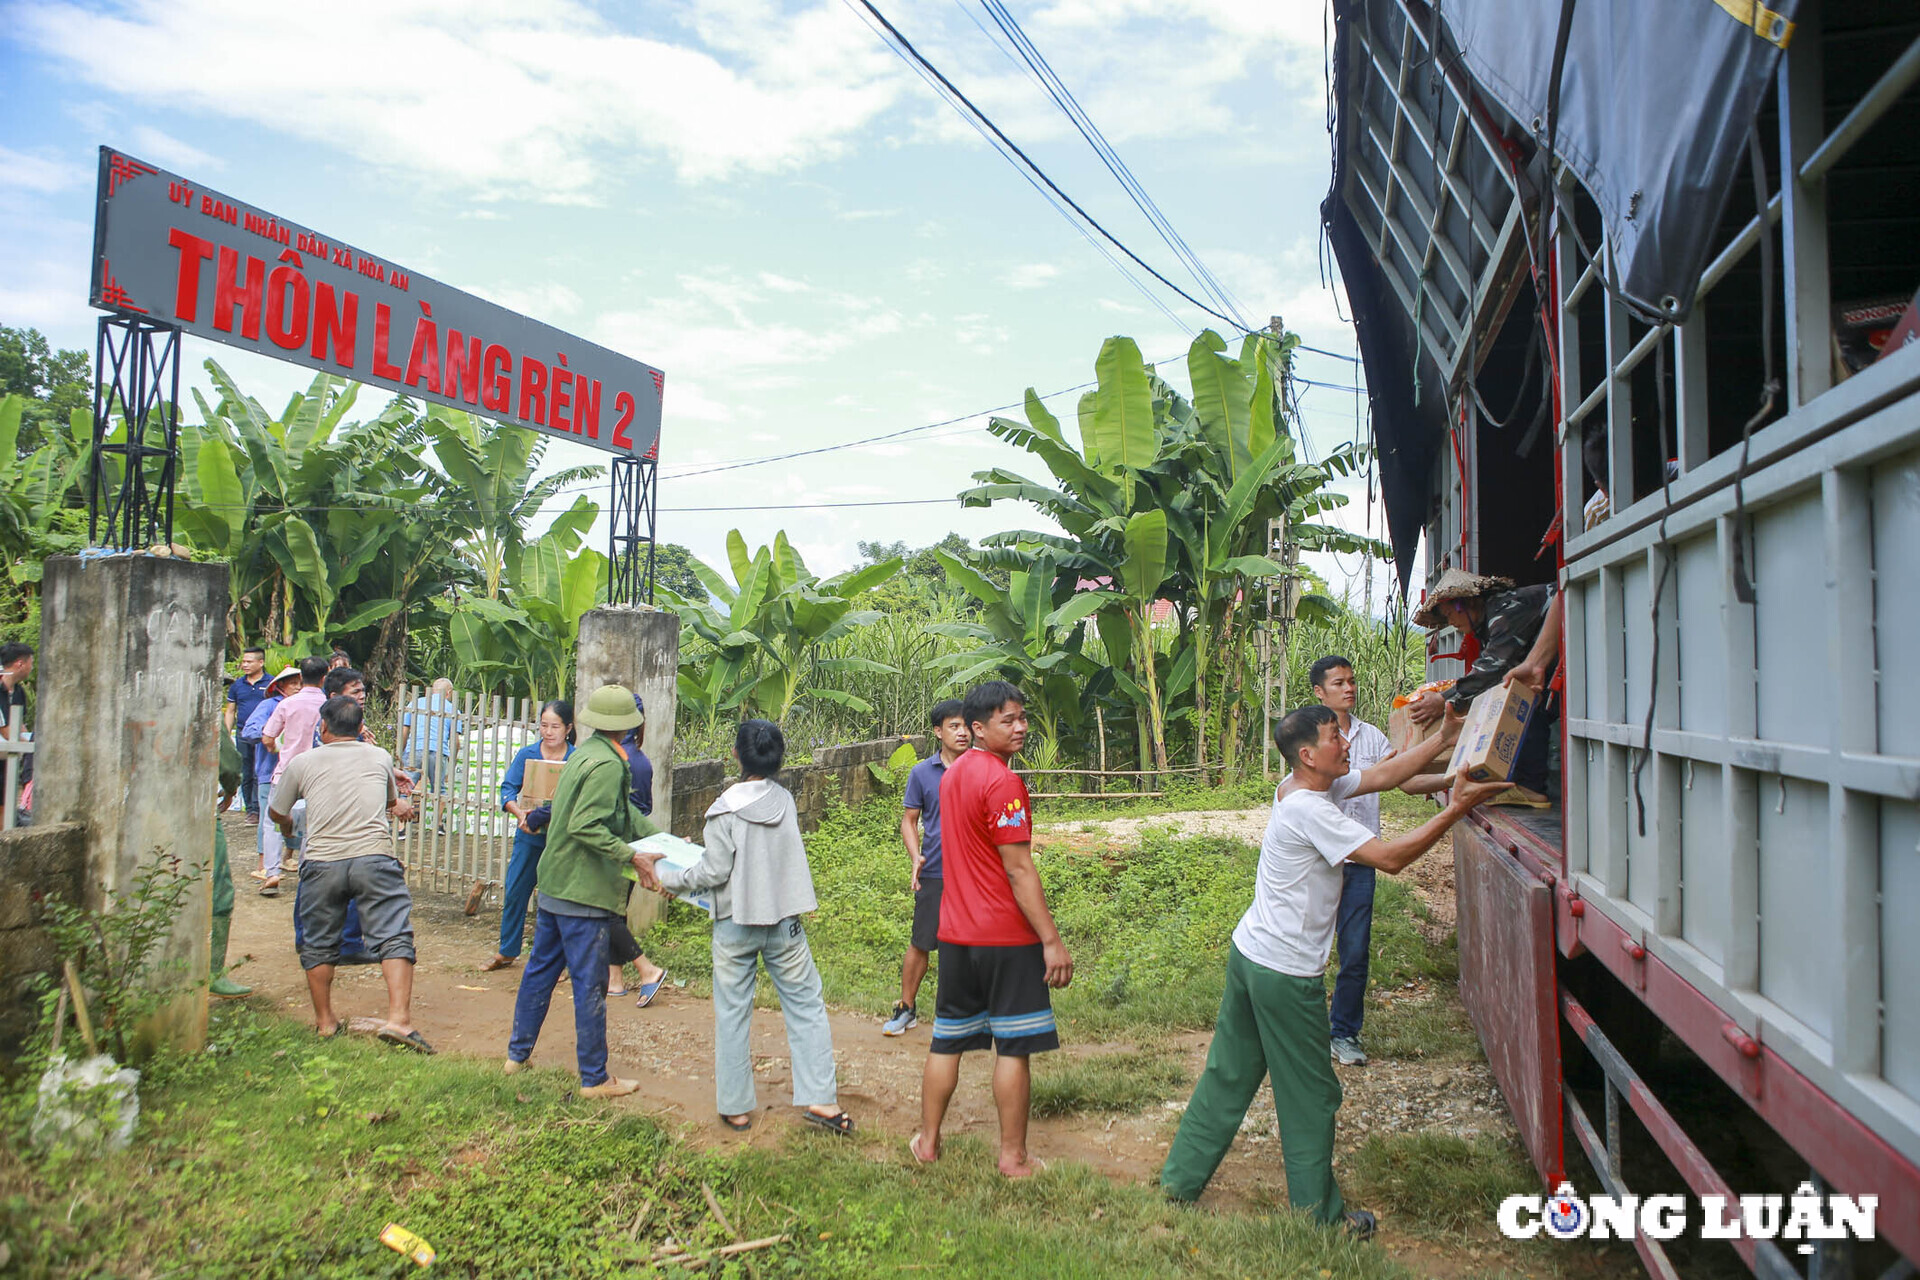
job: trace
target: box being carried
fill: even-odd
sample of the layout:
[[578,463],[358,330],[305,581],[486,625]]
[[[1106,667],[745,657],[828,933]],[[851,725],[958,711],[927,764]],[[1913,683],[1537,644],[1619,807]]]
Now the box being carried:
[[1538,704],[1541,691],[1517,682],[1510,685],[1497,685],[1482,692],[1472,702],[1446,773],[1457,781],[1489,782],[1510,780],[1523,733]]
[[1438,719],[1426,726],[1415,724],[1411,717],[1411,705],[1428,691],[1445,692],[1454,685],[1455,680],[1447,679],[1421,685],[1410,694],[1395,696],[1388,720],[1387,732],[1391,748],[1397,752],[1419,744],[1440,731],[1443,723]]
[[523,783],[517,798],[520,802],[538,805],[550,801],[554,796],[564,762],[535,759],[527,762],[523,768]]
[[[640,853],[657,853],[665,855],[656,865],[656,871],[669,868],[685,871],[698,862],[705,852],[702,847],[666,832],[657,833],[629,843],[629,848]],[[689,893],[684,892],[674,894],[678,900],[696,907],[712,918],[715,912],[714,899],[710,892]],[[638,878],[630,866],[624,871],[631,878]]]

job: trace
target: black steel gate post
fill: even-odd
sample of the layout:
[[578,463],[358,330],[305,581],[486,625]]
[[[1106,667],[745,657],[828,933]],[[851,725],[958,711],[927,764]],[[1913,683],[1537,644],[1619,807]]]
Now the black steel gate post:
[[[180,332],[175,328],[124,312],[101,317],[98,326],[92,440],[88,482],[89,543],[125,550],[172,540],[173,503],[178,470]],[[116,410],[128,426],[124,442],[110,442]],[[107,456],[123,459],[117,483],[108,475]],[[158,472],[149,477],[147,461],[158,460]]]
[[658,490],[657,459],[653,457],[618,457],[612,463],[609,550],[610,569],[609,603],[631,605],[653,602]]

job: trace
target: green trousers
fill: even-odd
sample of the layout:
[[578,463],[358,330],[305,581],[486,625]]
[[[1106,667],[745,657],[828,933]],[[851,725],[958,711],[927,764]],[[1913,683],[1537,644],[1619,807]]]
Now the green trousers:
[[1181,1201],[1197,1200],[1229,1148],[1264,1077],[1272,1081],[1290,1204],[1325,1224],[1339,1222],[1345,1207],[1332,1170],[1335,1118],[1343,1093],[1332,1067],[1324,979],[1286,976],[1251,962],[1236,948],[1230,948],[1225,990],[1205,1068],[1188,1105],[1159,1179],[1167,1195]]
[[215,821],[214,851],[211,871],[212,913],[214,917],[230,917],[234,911],[235,895],[230,869],[228,843],[223,826],[217,815]]

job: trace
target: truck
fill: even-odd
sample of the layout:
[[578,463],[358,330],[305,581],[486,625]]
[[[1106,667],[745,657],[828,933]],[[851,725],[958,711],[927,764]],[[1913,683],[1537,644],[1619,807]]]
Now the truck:
[[[1633,1244],[1651,1275],[1911,1276],[1920,1257],[1920,342],[1915,342],[1920,253],[1920,6],[1871,0],[1334,0],[1328,64],[1333,173],[1322,221],[1356,327],[1401,593],[1414,598],[1448,568],[1555,586],[1563,614],[1550,808],[1484,807],[1454,830],[1461,995],[1546,1192],[1571,1182],[1595,1195],[1874,1197],[1874,1239],[1797,1239],[1756,1230],[1726,1241],[1638,1232]],[[1458,676],[1477,655],[1473,637],[1447,632],[1429,643],[1429,676]]]

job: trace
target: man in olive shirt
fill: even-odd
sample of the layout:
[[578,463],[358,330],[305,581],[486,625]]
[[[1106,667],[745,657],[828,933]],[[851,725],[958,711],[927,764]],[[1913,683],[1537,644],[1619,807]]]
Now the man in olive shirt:
[[338,1035],[346,1025],[332,1011],[330,994],[349,902],[357,902],[365,948],[379,958],[388,993],[388,1014],[378,1038],[425,1053],[435,1052],[409,1021],[415,949],[404,869],[393,853],[387,814],[407,811],[394,783],[392,758],[384,749],[360,739],[364,716],[358,700],[341,694],[326,701],[320,709],[322,745],[298,754],[283,770],[271,793],[268,817],[290,836],[294,803],[305,799],[307,832],[299,869],[300,959],[307,978],[320,1035]]
[[574,716],[577,724],[594,731],[567,759],[556,787],[545,848],[537,874],[537,915],[531,955],[519,988],[505,1069],[509,1075],[521,1069],[533,1051],[562,968],[571,975],[575,1010],[577,1057],[584,1097],[618,1097],[637,1091],[639,1081],[608,1076],[605,1021],[611,925],[624,917],[627,899],[643,859],[628,843],[660,831],[631,801],[628,758],[618,740],[643,720],[631,691],[611,684],[596,690]]

